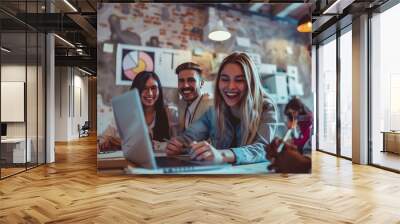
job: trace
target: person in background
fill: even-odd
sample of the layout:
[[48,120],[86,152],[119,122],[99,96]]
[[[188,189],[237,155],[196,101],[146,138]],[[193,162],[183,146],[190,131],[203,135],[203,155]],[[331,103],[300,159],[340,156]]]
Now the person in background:
[[[171,138],[173,131],[170,127],[170,120],[175,119],[173,116],[173,111],[164,106],[163,94],[160,79],[156,73],[147,71],[142,71],[136,75],[135,79],[132,82],[131,89],[136,88],[138,90],[142,105],[145,119],[155,150],[161,150],[167,146],[160,143]],[[100,150],[105,149],[108,147],[121,148],[121,144],[114,120],[113,121],[106,130],[103,135],[100,136],[99,141],[99,146]]]
[[294,129],[294,135],[291,143],[294,144],[301,153],[307,152],[311,150],[311,138],[313,123],[313,113],[307,107],[298,97],[294,97],[289,101],[284,110],[284,113],[287,117],[288,121],[287,125],[289,129]]
[[[221,163],[246,164],[266,161],[266,157],[264,148],[274,137],[276,120],[276,108],[272,101],[263,90],[257,70],[254,63],[246,53],[242,53],[234,52],[223,60],[217,75],[216,82],[214,107],[212,107],[198,120],[191,125],[179,136],[171,140],[167,146],[167,155],[174,155],[187,153],[187,147],[190,147],[189,153],[193,160],[209,161],[215,164]],[[204,140],[210,139],[211,143]]]
[[297,146],[289,143],[283,143],[284,147],[282,151],[278,154],[278,148],[281,143],[282,145],[282,139],[276,138],[270,144],[265,147],[267,159],[272,163],[267,167],[269,171],[270,170],[275,170],[276,173],[310,173],[312,165],[311,158],[303,155],[298,151]]
[[181,64],[177,67],[175,71],[178,77],[178,90],[183,99],[178,102],[178,111],[179,133],[180,133],[189,127],[191,123],[192,123],[199,119],[209,108],[213,102],[208,93],[202,93],[201,89],[204,83],[204,81],[201,76],[202,71],[199,65],[195,63],[191,62],[186,62]]

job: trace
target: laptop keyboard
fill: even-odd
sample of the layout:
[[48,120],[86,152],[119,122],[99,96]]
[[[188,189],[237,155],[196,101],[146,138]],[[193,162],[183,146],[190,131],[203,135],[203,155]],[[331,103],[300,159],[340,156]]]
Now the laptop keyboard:
[[162,168],[167,167],[174,167],[189,166],[193,166],[197,165],[192,163],[191,162],[182,160],[177,158],[171,157],[158,157],[154,158],[156,159],[157,166]]

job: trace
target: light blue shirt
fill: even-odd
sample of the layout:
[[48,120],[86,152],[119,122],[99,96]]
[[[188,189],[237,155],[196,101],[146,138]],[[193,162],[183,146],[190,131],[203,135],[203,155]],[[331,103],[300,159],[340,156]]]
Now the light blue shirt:
[[276,109],[272,102],[266,99],[264,102],[264,108],[261,117],[260,123],[257,132],[257,134],[252,144],[230,148],[233,140],[235,138],[237,145],[240,145],[242,137],[242,132],[240,123],[234,127],[229,118],[229,112],[227,108],[224,112],[224,131],[223,136],[218,136],[218,133],[216,125],[216,113],[215,108],[211,108],[205,113],[204,113],[200,119],[193,123],[182,133],[181,137],[191,142],[194,141],[201,141],[210,139],[213,146],[218,149],[231,149],[235,155],[236,159],[235,165],[262,162],[266,161],[265,146],[271,142],[274,136],[276,127]]

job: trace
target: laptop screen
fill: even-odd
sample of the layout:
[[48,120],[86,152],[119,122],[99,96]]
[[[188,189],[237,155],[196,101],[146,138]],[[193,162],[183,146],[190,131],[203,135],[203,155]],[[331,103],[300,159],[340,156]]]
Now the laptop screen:
[[125,158],[138,165],[145,168],[157,168],[154,156],[151,140],[149,134],[147,125],[145,121],[144,114],[139,95],[137,88],[119,96],[114,97],[112,100],[112,105],[117,128],[123,145],[121,147],[124,153]]

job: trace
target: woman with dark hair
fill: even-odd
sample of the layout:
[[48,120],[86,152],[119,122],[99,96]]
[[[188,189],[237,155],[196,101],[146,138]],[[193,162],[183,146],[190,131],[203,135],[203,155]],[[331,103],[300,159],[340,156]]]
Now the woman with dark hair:
[[142,104],[145,118],[152,139],[158,141],[164,141],[164,139],[170,139],[169,119],[168,118],[166,109],[164,105],[162,89],[161,83],[158,76],[154,72],[142,71],[136,76],[131,85],[131,89],[136,88],[138,89]]
[[[165,107],[164,102],[162,88],[160,80],[155,72],[142,71],[136,75],[135,79],[132,82],[131,89],[136,88],[139,93],[144,113],[145,120],[153,143],[154,149],[158,151],[163,151],[165,148],[167,143],[164,141],[169,138],[176,133],[176,128],[174,124],[177,124],[177,113],[171,108]],[[121,141],[114,122],[114,119],[102,134],[98,138],[100,150],[117,150],[121,148]]]
[[294,97],[289,101],[284,110],[284,114],[288,117],[288,128],[295,130],[300,130],[294,132],[294,138],[292,138],[292,142],[298,149],[302,154],[306,148],[310,150],[310,146],[307,146],[310,141],[312,131],[313,121],[313,113],[298,97]]

